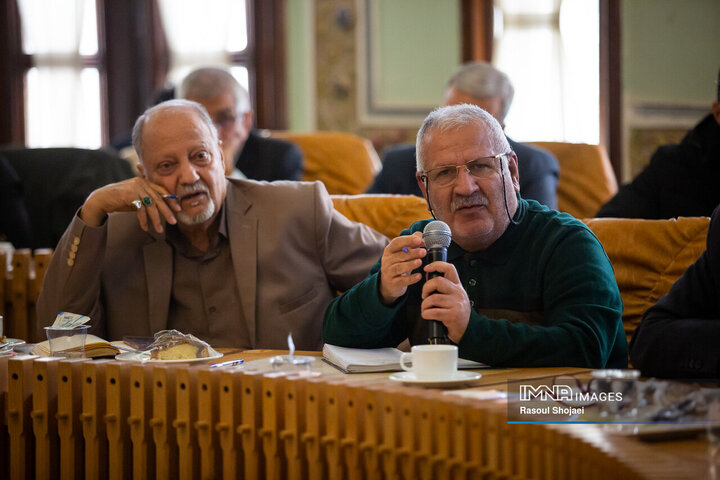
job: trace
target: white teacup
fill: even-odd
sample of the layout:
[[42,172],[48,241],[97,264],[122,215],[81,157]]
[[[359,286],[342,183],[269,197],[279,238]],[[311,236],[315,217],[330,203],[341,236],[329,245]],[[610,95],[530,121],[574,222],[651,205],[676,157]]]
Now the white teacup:
[[[405,370],[413,373],[418,380],[450,380],[457,371],[458,354],[458,350],[457,346],[451,345],[433,345],[417,345],[412,347],[411,352],[406,352],[401,355],[400,362],[400,366]],[[406,365],[406,359],[412,358],[412,369]]]

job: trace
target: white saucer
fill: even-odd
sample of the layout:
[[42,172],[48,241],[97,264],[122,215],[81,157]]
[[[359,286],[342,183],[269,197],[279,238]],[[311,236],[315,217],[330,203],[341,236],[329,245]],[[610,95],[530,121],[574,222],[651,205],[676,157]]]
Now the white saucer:
[[483,377],[480,373],[469,371],[456,371],[450,378],[441,380],[436,380],[418,379],[414,373],[405,371],[391,374],[388,378],[391,380],[408,384],[427,387],[448,387],[460,385],[475,381]]
[[9,356],[13,355],[15,347],[23,345],[26,343],[24,340],[6,337],[5,342],[0,342],[1,343],[6,343],[0,350],[0,356]]

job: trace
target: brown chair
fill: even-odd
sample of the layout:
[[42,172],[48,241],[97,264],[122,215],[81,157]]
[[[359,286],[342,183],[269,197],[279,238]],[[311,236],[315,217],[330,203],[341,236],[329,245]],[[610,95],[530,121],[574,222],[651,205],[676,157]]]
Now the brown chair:
[[705,249],[709,218],[705,217],[681,217],[676,219],[662,220],[620,219],[608,218],[584,220],[602,244],[613,266],[616,280],[623,300],[623,323],[629,339],[639,324],[645,311],[670,290],[671,286]]
[[533,144],[554,154],[559,163],[560,171],[557,189],[558,205],[558,210],[569,213],[577,218],[590,218],[594,216],[603,204],[607,202],[618,190],[617,181],[608,157],[603,147],[598,145],[566,143],[560,142],[533,142]]
[[135,175],[131,166],[128,162],[106,151],[75,148],[1,148],[0,152],[4,156],[20,178],[24,199],[32,230],[31,248],[54,248],[75,214],[92,191],[108,184],[131,178]]
[[295,133],[283,131],[274,131],[271,136],[295,143],[304,152],[304,167],[303,181],[322,181],[330,194],[345,194],[352,195],[364,193],[381,167],[381,163],[376,151],[369,140],[350,133],[333,132]]
[[343,195],[333,195],[332,198],[335,209],[351,220],[366,224],[391,239],[397,237],[403,229],[407,228],[415,221],[431,217],[424,199],[413,195],[393,195],[370,194],[353,196]]

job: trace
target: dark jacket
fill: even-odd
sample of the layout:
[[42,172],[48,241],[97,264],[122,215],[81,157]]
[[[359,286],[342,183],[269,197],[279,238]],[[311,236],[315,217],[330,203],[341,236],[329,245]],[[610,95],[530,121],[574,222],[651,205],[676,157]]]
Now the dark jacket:
[[712,115],[708,115],[686,135],[680,144],[660,146],[653,155],[648,166],[629,184],[623,186],[613,198],[601,208],[596,217],[604,217],[659,219],[673,218],[680,216],[709,216],[720,202],[720,189],[717,184],[720,179],[720,127]]
[[303,169],[303,155],[300,149],[296,145],[286,141],[260,136],[256,130],[252,130],[235,162],[235,166],[249,179],[270,181],[279,180],[301,180]]
[[713,212],[707,238],[707,249],[684,273],[673,285],[668,293],[646,312],[640,325],[633,335],[630,346],[630,361],[647,376],[686,378],[719,377],[720,371],[720,206]]

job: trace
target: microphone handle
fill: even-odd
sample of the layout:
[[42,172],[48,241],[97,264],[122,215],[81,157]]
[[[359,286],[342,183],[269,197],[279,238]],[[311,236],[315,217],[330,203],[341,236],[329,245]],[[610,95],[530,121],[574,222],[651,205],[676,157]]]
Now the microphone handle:
[[[440,247],[430,248],[428,252],[429,263],[437,261],[447,262],[447,248]],[[437,272],[432,272],[428,274],[429,278],[433,278],[435,276],[443,275]]]
[[[428,342],[431,344],[446,344],[450,342],[447,336],[447,329],[442,322],[434,320],[428,320]],[[447,248],[437,247],[439,248],[431,248],[428,252],[429,263],[440,261],[447,262]],[[431,272],[426,275],[426,280],[443,275],[438,272]]]

